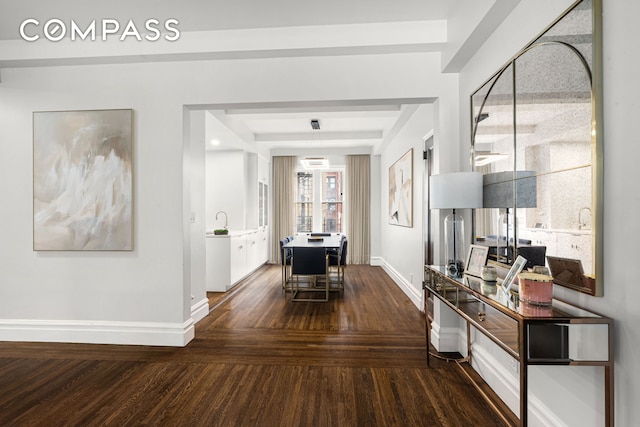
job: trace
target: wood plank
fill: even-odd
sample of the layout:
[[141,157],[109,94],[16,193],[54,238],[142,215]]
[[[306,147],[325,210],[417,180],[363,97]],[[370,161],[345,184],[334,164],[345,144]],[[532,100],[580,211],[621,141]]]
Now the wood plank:
[[437,368],[426,368],[424,316],[379,267],[347,266],[345,294],[332,293],[328,303],[294,303],[281,291],[279,266],[265,266],[236,287],[233,294],[196,325],[196,339],[183,348],[47,343],[0,343],[0,425],[14,426],[119,425],[225,426],[258,425],[304,426],[363,425],[434,426],[503,425],[454,363],[436,362]]

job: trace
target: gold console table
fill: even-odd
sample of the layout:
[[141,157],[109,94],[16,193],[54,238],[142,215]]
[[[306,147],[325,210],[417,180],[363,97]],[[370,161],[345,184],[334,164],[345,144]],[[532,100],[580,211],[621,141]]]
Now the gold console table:
[[[499,282],[486,282],[474,276],[450,277],[443,266],[425,266],[424,299],[425,303],[427,351],[427,363],[430,367],[431,316],[429,300],[432,295],[467,321],[467,356],[463,361],[471,363],[472,351],[470,328],[474,327],[519,362],[520,404],[519,426],[527,426],[528,404],[528,365],[583,365],[604,367],[605,426],[614,427],[614,369],[613,346],[613,320],[556,299],[548,306],[532,305],[519,301],[517,295],[505,292]],[[502,417],[507,423],[509,417]],[[496,410],[498,405],[492,405]]]

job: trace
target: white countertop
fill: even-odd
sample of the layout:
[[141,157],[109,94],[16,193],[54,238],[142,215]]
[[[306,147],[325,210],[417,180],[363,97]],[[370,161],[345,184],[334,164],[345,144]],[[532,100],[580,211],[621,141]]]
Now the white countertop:
[[265,229],[266,228],[262,228],[260,229],[237,230],[229,230],[228,234],[224,235],[214,235],[213,230],[211,231],[207,231],[206,233],[206,237],[209,238],[227,238],[235,236],[240,236],[249,234],[257,232]]

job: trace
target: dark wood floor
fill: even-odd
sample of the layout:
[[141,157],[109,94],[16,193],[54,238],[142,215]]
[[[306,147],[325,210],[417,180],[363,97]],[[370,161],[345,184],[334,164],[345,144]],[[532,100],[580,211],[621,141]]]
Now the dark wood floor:
[[232,290],[232,297],[210,295],[215,301],[214,310],[196,326],[196,339],[184,348],[38,343],[0,343],[0,426],[134,426],[138,425],[191,426],[492,426],[503,424],[453,363],[438,362],[435,369],[425,367],[424,317],[379,267],[347,266],[345,294],[332,294],[329,303],[290,302],[281,292],[279,266],[266,266]]

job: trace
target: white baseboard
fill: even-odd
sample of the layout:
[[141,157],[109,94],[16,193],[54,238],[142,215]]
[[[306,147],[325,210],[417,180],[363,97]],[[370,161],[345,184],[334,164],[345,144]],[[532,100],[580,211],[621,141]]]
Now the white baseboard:
[[370,265],[373,266],[383,266],[384,262],[384,260],[380,257],[372,257],[374,256],[370,257]]
[[[419,310],[423,311],[423,293],[417,289],[396,270],[382,258],[377,258],[376,261],[380,260],[381,264],[380,265],[383,269],[410,299]],[[373,266],[373,256],[371,259]]]
[[517,377],[518,373],[515,369],[504,365],[504,360],[500,360],[492,355],[490,351],[477,343],[474,343],[472,347],[472,366],[510,408],[517,416],[519,412],[519,385]]
[[[511,367],[505,366],[504,362],[493,356],[492,353],[481,345],[474,343],[472,349],[472,366],[480,375],[484,380],[500,397],[515,414],[519,416],[519,387],[518,372]],[[529,393],[528,400],[528,416],[529,425],[554,426],[563,426],[567,425],[558,418],[537,398]]]
[[441,327],[437,322],[431,322],[431,335],[430,337],[431,343],[436,350],[442,352],[457,352],[459,348],[460,334],[460,328],[451,328]]
[[225,292],[228,292],[242,281],[247,278],[253,274],[258,270],[264,266],[267,262],[265,261],[258,266],[252,270],[248,272],[240,278],[234,282],[230,284],[225,286]]
[[209,314],[209,305],[208,300],[209,299],[205,298],[200,301],[192,305],[191,310],[191,316],[195,324],[201,320]]
[[0,321],[0,341],[46,342],[133,345],[167,346],[183,347],[194,338],[194,321],[190,319],[182,324],[147,322],[88,321],[30,320],[21,320],[5,319]]

